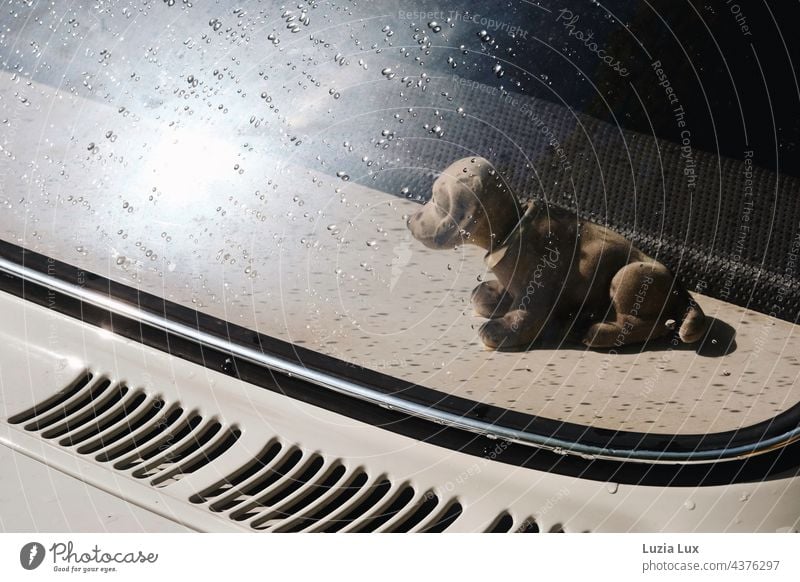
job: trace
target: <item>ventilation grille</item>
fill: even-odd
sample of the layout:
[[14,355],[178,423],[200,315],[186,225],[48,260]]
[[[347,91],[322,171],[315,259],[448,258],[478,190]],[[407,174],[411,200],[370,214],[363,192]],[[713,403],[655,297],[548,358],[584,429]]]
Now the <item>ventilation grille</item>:
[[259,455],[242,467],[192,498],[193,503],[206,505],[211,512],[223,513],[230,519],[246,523],[251,529],[278,532],[442,532],[461,515],[462,506],[456,501],[443,502],[433,491],[419,492],[409,483],[394,483],[384,475],[371,476],[361,468],[349,469],[339,461],[329,461],[317,453],[308,453],[275,439],[266,445]]
[[126,473],[137,479],[148,480],[153,487],[164,487],[206,466],[233,446],[240,437],[240,431],[181,405],[150,394],[141,389],[131,389],[105,377],[84,373],[55,396],[8,420],[10,424],[21,425],[27,431],[71,449],[100,463],[111,465],[115,470]]
[[[361,467],[350,468],[343,462],[274,438],[257,455],[235,471],[190,498],[191,503],[255,531],[293,532],[306,531],[331,532],[442,532],[461,516],[463,508],[457,500],[444,501],[432,491],[415,488],[411,483],[393,481],[384,474],[371,474]],[[178,402],[115,382],[103,375],[84,373],[56,395],[9,419],[9,423],[137,479],[147,480],[153,487],[164,487],[210,464],[238,441],[241,432]]]

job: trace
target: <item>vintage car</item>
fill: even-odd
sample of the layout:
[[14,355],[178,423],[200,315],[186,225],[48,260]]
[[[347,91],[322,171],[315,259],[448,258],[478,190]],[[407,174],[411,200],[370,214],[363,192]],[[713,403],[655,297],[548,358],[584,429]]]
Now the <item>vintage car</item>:
[[[108,2],[84,4],[14,0],[0,14],[0,530],[11,532],[263,531],[268,532],[777,532],[800,528],[800,333],[800,166],[796,35],[787,34],[797,7],[689,3],[679,10],[662,2],[469,2],[372,1]],[[492,278],[481,250],[466,239],[451,251],[431,250],[410,236],[408,218],[430,199],[432,183],[453,159],[485,157],[519,198],[609,227],[667,266],[706,314],[709,329],[697,343],[682,343],[671,334],[643,343],[598,350],[568,339],[538,339],[521,350],[486,349],[470,301],[473,287]],[[587,303],[579,312],[603,320],[605,307]]]

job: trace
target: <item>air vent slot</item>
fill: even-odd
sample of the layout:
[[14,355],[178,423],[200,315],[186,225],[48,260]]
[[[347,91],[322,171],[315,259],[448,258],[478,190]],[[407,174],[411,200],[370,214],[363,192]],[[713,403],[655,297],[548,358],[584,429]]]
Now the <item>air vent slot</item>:
[[69,418],[73,418],[84,409],[92,406],[94,399],[98,397],[105,391],[109,384],[108,380],[93,378],[80,390],[61,404],[55,407],[43,414],[34,416],[24,427],[26,431],[41,431]]
[[386,527],[384,531],[397,532],[405,533],[410,531],[433,514],[440,502],[439,498],[431,492],[426,492],[419,501],[410,508],[410,511],[401,513],[402,520],[395,520]]
[[111,425],[98,432],[96,436],[78,448],[77,452],[81,454],[90,454],[105,450],[124,438],[135,433],[161,413],[165,405],[164,401],[159,398],[151,399],[146,397],[141,405],[131,409],[131,415],[122,415]]
[[[282,532],[298,532],[312,528],[329,516],[335,514],[344,506],[358,493],[362,490],[368,481],[368,475],[362,471],[356,471],[348,477],[347,481],[329,491],[323,499],[324,503],[318,503],[316,508],[312,511],[307,511],[303,514],[297,516],[290,522],[276,527],[273,531]],[[367,508],[372,506],[367,499]]]
[[299,488],[309,483],[320,471],[324,465],[324,459],[317,455],[310,455],[292,466],[290,471],[277,471],[270,480],[270,485],[260,491],[258,495],[231,514],[231,518],[237,521],[244,521],[258,517],[262,510],[277,505]]
[[254,460],[250,463],[244,466],[238,471],[227,478],[221,480],[204,490],[200,493],[191,497],[190,501],[196,504],[200,504],[219,497],[254,477],[259,472],[270,464],[277,456],[283,447],[277,440],[270,442]]
[[42,417],[49,411],[77,397],[92,379],[92,375],[88,371],[84,371],[74,380],[63,389],[50,398],[26,411],[9,418],[8,422],[11,424],[18,424],[29,421],[36,417]]
[[484,533],[507,533],[511,532],[514,526],[514,521],[511,515],[506,512],[504,512],[498,516],[492,524]]
[[[371,532],[375,531],[394,518],[404,510],[414,500],[415,490],[411,487],[407,485],[401,488],[390,498],[386,502],[376,514],[376,516],[371,518],[362,525],[352,531]],[[325,531],[337,531],[337,529],[329,529]]]
[[118,443],[95,456],[96,460],[103,463],[124,457],[129,457],[131,452],[145,449],[152,440],[164,435],[184,417],[184,410],[178,405],[173,405],[161,412],[134,430],[122,435]]
[[[342,465],[336,464],[320,482],[313,483],[302,489],[302,494],[296,496],[295,500],[289,505],[272,510],[258,519],[253,520],[252,527],[256,529],[265,529],[276,526],[282,522],[300,513],[328,492],[347,475],[347,469]],[[302,486],[298,484],[298,489]]]
[[530,517],[516,527],[512,516],[507,512],[502,512],[495,520],[492,524],[486,531],[486,533],[540,533],[540,527],[534,519]]
[[[219,435],[207,447],[203,442],[192,447],[191,455],[186,451],[179,457],[171,458],[171,463],[167,465],[160,475],[151,482],[154,486],[164,487],[208,465],[228,450],[237,442],[241,435],[241,431],[237,428],[230,430],[222,430],[221,425],[217,424],[220,428]],[[175,467],[166,471],[169,466]],[[184,459],[183,463],[178,462]]]
[[100,383],[97,391],[93,391],[88,404],[80,408],[77,413],[67,417],[59,423],[44,431],[42,436],[47,439],[53,439],[74,431],[100,416],[120,402],[129,389],[123,386],[116,386],[112,388],[110,380],[105,380]]
[[324,531],[340,531],[346,528],[350,531],[362,531],[358,525],[364,522],[364,516],[375,511],[381,500],[391,491],[392,483],[388,479],[382,478],[375,484],[360,492],[356,503],[344,514],[329,525]]
[[365,517],[379,510],[382,500],[392,488],[392,483],[382,477],[377,484],[366,489],[362,490],[363,485],[369,480],[367,473],[360,473],[358,482],[347,489],[339,505],[343,510],[336,512],[329,512],[330,519],[325,520],[326,526],[319,531],[332,532],[343,530],[348,531],[357,531],[351,524],[359,525]]
[[514,531],[517,533],[540,533],[540,528],[537,522],[531,517],[529,517]]
[[[101,455],[104,461],[115,457],[119,459],[114,463],[114,467],[119,470],[126,470],[131,469],[157,457],[159,458],[171,454],[173,450],[179,449],[183,443],[189,441],[195,437],[203,420],[202,416],[193,411],[188,413],[177,406],[175,410],[168,418],[166,425],[156,424],[150,428],[141,440],[133,439],[123,447],[127,454],[119,460],[121,453],[118,449],[114,455]],[[133,472],[134,477],[142,478],[148,474],[138,470]],[[144,466],[149,467],[153,463],[149,463]]]
[[445,503],[432,491],[419,496],[410,484],[395,485],[385,475],[372,480],[362,468],[349,469],[341,459],[328,460],[320,453],[303,451],[299,448],[272,440],[257,456],[224,479],[218,481],[189,500],[196,504],[206,504],[210,511],[225,514],[233,521],[241,522],[258,531],[292,532],[309,531],[332,532],[367,532],[380,531],[399,532],[420,531],[443,532],[456,521],[463,511],[461,504],[452,500]]
[[61,447],[75,448],[78,454],[92,457],[100,463],[113,463],[113,468],[137,479],[149,479],[152,486],[164,487],[207,465],[233,446],[242,434],[239,429],[205,417],[197,411],[187,411],[178,403],[167,404],[164,399],[149,395],[142,389],[133,390],[110,379],[85,372],[56,395],[8,420],[13,424],[23,424],[25,431],[35,433],[45,440],[56,440]]
[[111,408],[106,412],[99,415],[90,423],[80,430],[74,432],[69,436],[64,438],[59,441],[60,446],[69,447],[75,446],[104,432],[114,425],[119,423],[124,420],[129,421],[134,413],[146,399],[146,395],[140,391],[134,392],[128,391],[118,405]]
[[321,471],[317,479],[305,483],[299,480],[288,487],[282,492],[283,502],[276,498],[264,501],[264,505],[273,507],[264,513],[251,522],[251,527],[258,530],[266,529],[270,527],[276,527],[284,521],[298,515],[304,510],[330,491],[346,476],[348,470],[342,465],[337,463],[327,470]]
[[[232,510],[245,504],[267,491],[275,484],[282,480],[286,479],[287,475],[299,464],[303,456],[302,452],[295,448],[286,449],[271,462],[247,480],[242,483],[240,487],[233,489],[230,493],[223,495],[221,499],[211,504],[210,509],[215,512],[220,512]],[[235,513],[234,518],[240,513]]]
[[439,515],[434,523],[421,531],[427,533],[439,533],[443,532],[459,518],[463,511],[463,508],[461,504],[457,502],[453,502]]

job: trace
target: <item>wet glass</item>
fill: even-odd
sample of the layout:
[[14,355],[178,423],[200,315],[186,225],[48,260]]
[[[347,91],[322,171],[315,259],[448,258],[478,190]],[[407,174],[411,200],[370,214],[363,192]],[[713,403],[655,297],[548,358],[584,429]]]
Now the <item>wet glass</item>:
[[[494,2],[204,2],[144,0],[87,3],[3,2],[0,25],[0,239],[291,344],[450,395],[528,415],[606,429],[691,434],[762,422],[795,403],[797,297],[791,243],[800,226],[797,198],[797,82],[777,16],[769,9],[688,3],[677,11],[670,3]],[[482,250],[466,242],[449,251],[432,251],[413,238],[405,223],[430,198],[433,181],[450,162],[473,155],[487,158],[522,201],[544,201],[624,233],[675,271],[709,314],[721,322],[703,349],[661,343],[647,349],[591,350],[570,341],[511,353],[485,349],[470,300],[472,288],[491,278]],[[769,386],[771,399],[756,399]]]

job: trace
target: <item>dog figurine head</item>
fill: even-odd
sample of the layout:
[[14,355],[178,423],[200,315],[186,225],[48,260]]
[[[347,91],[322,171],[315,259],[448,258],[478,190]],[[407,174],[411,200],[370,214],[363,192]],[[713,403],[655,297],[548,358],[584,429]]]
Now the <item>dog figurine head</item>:
[[445,169],[433,184],[432,199],[419,211],[408,219],[407,225],[414,237],[428,247],[434,249],[451,249],[460,244],[474,244],[489,251],[509,233],[522,216],[522,210],[519,203],[500,175],[486,159],[479,157],[466,157],[455,162]]

